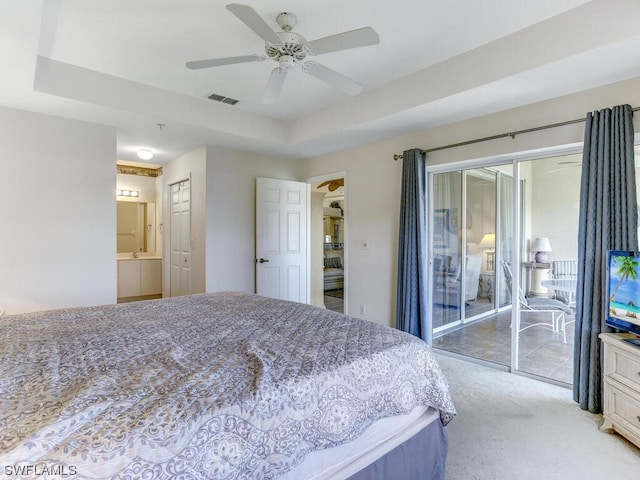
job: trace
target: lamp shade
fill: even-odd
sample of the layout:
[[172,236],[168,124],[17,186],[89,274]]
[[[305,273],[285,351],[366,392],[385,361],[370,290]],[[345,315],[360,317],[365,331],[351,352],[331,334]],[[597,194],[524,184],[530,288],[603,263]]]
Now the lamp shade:
[[544,237],[540,237],[535,239],[534,244],[532,248],[532,251],[539,252],[551,252],[552,250],[550,242],[548,238]]
[[494,233],[488,233],[483,236],[479,245],[479,247],[484,248],[494,248],[495,246],[496,238]]
[[547,253],[552,251],[549,239],[545,237],[540,237],[535,239],[532,249],[535,253],[535,261],[538,263],[548,263],[548,257]]

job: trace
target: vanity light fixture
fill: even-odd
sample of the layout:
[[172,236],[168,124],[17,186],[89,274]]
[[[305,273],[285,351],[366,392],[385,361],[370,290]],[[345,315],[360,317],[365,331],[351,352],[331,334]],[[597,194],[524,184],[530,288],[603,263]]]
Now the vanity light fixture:
[[137,157],[143,160],[148,160],[152,159],[154,155],[153,152],[147,149],[141,149],[137,151]]
[[116,192],[117,196],[130,197],[139,197],[139,191],[134,190],[122,189],[117,189]]

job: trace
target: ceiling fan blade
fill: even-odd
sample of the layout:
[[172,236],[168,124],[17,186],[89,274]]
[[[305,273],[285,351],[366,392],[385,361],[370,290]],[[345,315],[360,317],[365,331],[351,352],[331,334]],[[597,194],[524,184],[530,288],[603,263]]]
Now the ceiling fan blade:
[[336,51],[349,49],[378,44],[380,41],[378,33],[370,27],[362,28],[325,37],[308,42],[306,46],[313,55],[317,55]]
[[275,67],[272,71],[267,83],[263,97],[263,103],[273,103],[279,98],[286,75],[287,72],[279,67]]
[[246,56],[239,56],[222,58],[201,60],[195,61],[191,61],[186,63],[186,67],[190,69],[199,69],[219,66],[242,63],[254,62],[261,61],[265,59],[265,57],[260,55],[248,55]]
[[263,18],[259,16],[255,10],[249,6],[245,5],[232,3],[225,6],[230,11],[260,37],[265,41],[272,44],[277,44],[282,43],[282,41],[275,31],[267,24]]
[[351,79],[327,67],[316,62],[306,62],[304,65],[304,71],[309,74],[349,95],[358,95],[362,90],[362,85]]
[[328,190],[332,192],[336,190],[342,186],[344,186],[344,179],[334,179],[336,180],[331,180],[325,181],[319,184],[319,185],[315,188],[320,189],[325,186],[328,186]]

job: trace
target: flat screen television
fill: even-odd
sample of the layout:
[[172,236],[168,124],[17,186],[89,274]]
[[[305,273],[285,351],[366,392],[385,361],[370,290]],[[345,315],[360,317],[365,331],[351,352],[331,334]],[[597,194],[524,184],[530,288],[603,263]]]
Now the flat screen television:
[[[607,325],[621,331],[635,334],[640,338],[640,252],[612,250],[608,252],[608,314],[606,320]],[[632,339],[631,343],[640,346],[640,339]]]

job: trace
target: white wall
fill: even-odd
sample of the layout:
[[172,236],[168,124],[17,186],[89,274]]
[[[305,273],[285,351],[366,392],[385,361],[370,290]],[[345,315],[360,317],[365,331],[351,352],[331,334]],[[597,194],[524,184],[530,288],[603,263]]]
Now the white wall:
[[288,180],[300,180],[301,163],[293,160],[286,160],[231,150],[213,146],[206,146],[206,181],[207,185],[206,208],[206,292],[233,290],[255,293],[255,199],[256,177],[267,177]]
[[[392,157],[399,147],[395,140],[391,140],[311,160],[305,162],[306,178],[317,177],[339,171],[346,171],[345,189],[348,194],[345,199],[347,258],[348,266],[346,270],[348,299],[347,312],[351,315],[367,318],[386,325],[392,324],[391,318],[395,318],[395,300],[396,282],[398,222],[400,200],[399,189],[402,172],[402,163],[394,161]],[[365,307],[365,314],[359,314],[361,305]],[[362,247],[366,241],[369,245],[368,250]]]
[[[305,161],[306,177],[314,177],[345,169],[348,173],[347,237],[349,253],[348,265],[349,313],[364,317],[385,325],[395,326],[395,305],[397,270],[397,245],[401,168],[401,162],[393,161],[393,155],[411,148],[429,148],[497,134],[585,117],[587,112],[626,103],[640,107],[640,78],[617,84],[453,124],[394,138],[369,145]],[[578,124],[487,142],[430,153],[427,158],[428,165],[461,161],[583,142],[584,124]],[[370,242],[370,250],[363,250],[360,245],[364,239]],[[366,314],[359,315],[359,305],[365,305]],[[636,132],[640,131],[640,120],[635,121]]]
[[151,177],[139,175],[117,173],[116,188],[121,189],[135,190],[139,191],[139,197],[118,197],[117,201],[144,202],[149,202],[156,203],[156,177]]
[[0,168],[3,178],[0,200],[3,206],[0,213],[0,305],[8,314],[62,307],[116,303],[116,203],[115,199],[116,177],[116,131],[109,127],[9,109],[0,108]]
[[170,225],[170,185],[186,179],[191,179],[191,209],[192,243],[191,261],[192,275],[192,293],[232,290],[255,292],[255,184],[257,175],[290,180],[299,180],[300,162],[268,157],[211,146],[203,146],[165,165],[163,169],[162,181],[163,199],[160,207],[164,209],[163,224],[163,259],[163,292],[166,297],[169,291],[170,273],[169,233]]
[[325,193],[312,190],[310,198],[310,270],[310,287],[311,295],[310,302],[312,305],[324,307],[324,228],[323,205]]
[[[531,236],[531,244],[538,237],[548,237],[552,247],[552,251],[549,255],[549,260],[577,260],[578,233],[581,172],[581,168],[570,167],[548,173],[549,168],[542,168],[548,160],[542,160],[538,162],[532,162],[532,193],[531,223],[532,227]],[[582,154],[564,156],[561,160],[582,162]]]
[[155,222],[156,228],[156,254],[162,255],[164,247],[164,208],[165,210],[164,201],[164,191],[163,182],[164,176],[162,175],[155,178],[155,192],[156,218]]

